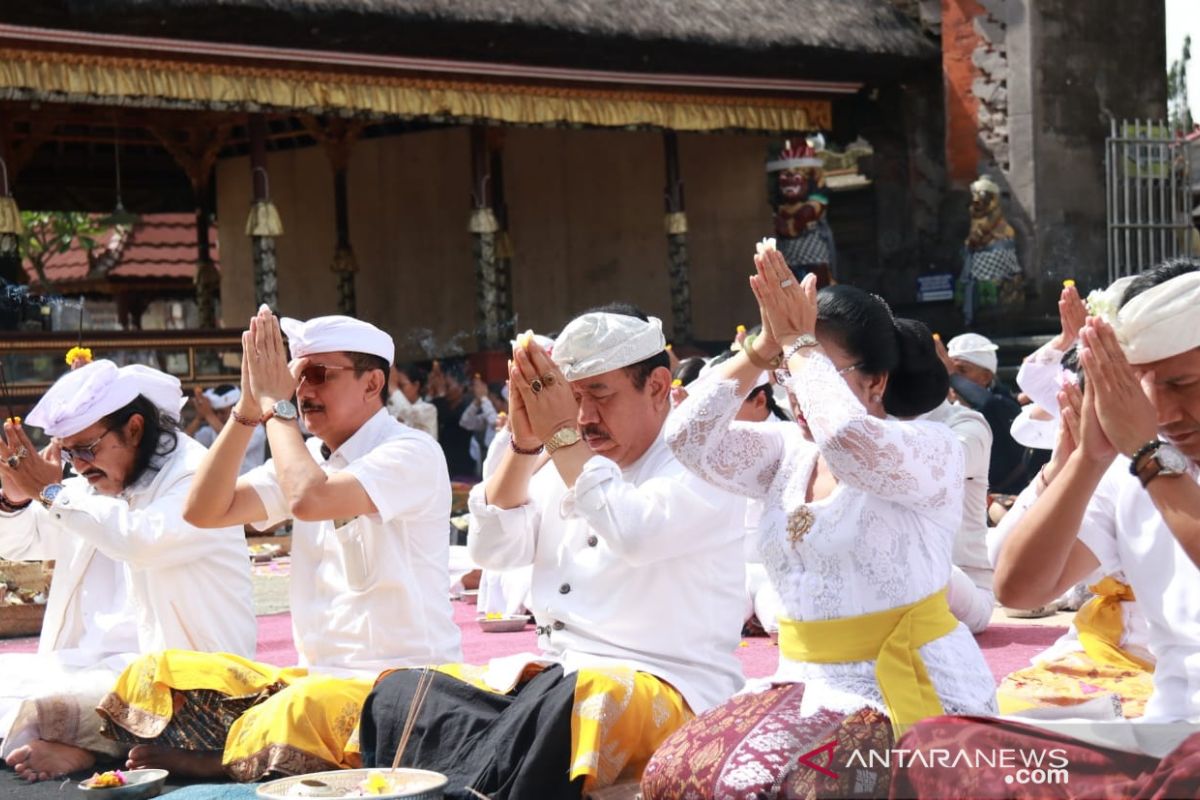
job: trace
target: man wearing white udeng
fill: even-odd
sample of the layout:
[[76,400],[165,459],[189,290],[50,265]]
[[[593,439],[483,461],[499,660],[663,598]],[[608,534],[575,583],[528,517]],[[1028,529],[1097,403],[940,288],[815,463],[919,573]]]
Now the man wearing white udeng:
[[[182,395],[177,378],[140,365],[119,368],[103,359],[66,374],[48,391],[26,420],[55,438],[46,458],[38,454],[18,423],[9,421],[0,448],[0,555],[8,559],[55,559],[57,566],[48,601],[38,654],[0,656],[0,733],[4,734],[3,755],[21,776],[33,781],[91,767],[97,752],[117,756],[125,749],[100,736],[100,718],[93,710],[124,667],[140,652],[176,648],[253,655],[257,635],[244,533],[239,525],[203,531],[182,520],[183,503],[206,449],[177,429]],[[73,465],[79,476],[63,480],[58,454]]]

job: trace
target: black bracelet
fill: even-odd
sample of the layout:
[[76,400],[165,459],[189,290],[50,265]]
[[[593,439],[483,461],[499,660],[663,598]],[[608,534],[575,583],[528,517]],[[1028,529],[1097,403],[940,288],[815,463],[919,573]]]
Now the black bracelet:
[[519,455],[530,456],[540,455],[544,449],[544,445],[540,445],[534,449],[524,449],[517,446],[514,438],[510,438],[510,446],[513,452]]
[[28,499],[23,503],[19,504],[15,504],[8,500],[7,497],[0,491],[0,511],[12,513],[22,510],[30,506],[32,500]]
[[1157,451],[1164,443],[1162,440],[1154,439],[1141,447],[1132,457],[1130,468],[1130,474],[1137,478],[1140,466],[1140,462],[1147,456]]

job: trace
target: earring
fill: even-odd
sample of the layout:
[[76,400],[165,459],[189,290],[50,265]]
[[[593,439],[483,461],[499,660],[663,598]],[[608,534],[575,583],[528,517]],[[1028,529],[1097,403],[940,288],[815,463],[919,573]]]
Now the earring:
[[874,403],[879,403],[881,399],[881,395],[872,395],[870,400]]

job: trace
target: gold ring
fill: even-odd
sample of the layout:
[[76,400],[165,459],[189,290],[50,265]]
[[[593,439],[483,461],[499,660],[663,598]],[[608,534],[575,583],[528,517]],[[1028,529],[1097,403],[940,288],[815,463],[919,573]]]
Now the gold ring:
[[534,378],[530,383],[530,389],[535,395],[540,393],[543,388],[543,383],[540,379]]
[[552,373],[548,373],[543,375],[540,380],[545,387],[549,387],[554,385],[555,381],[555,377]]
[[14,454],[7,457],[6,461],[8,465],[12,469],[16,469],[20,463],[20,458]]

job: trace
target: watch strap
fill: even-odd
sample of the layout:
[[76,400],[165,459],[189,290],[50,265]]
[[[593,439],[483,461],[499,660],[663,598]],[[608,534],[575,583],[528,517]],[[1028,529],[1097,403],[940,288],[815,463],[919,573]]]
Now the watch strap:
[[1130,467],[1130,474],[1136,476],[1140,476],[1141,469],[1146,459],[1158,451],[1165,443],[1159,439],[1155,439],[1148,442],[1138,449],[1132,457]]

